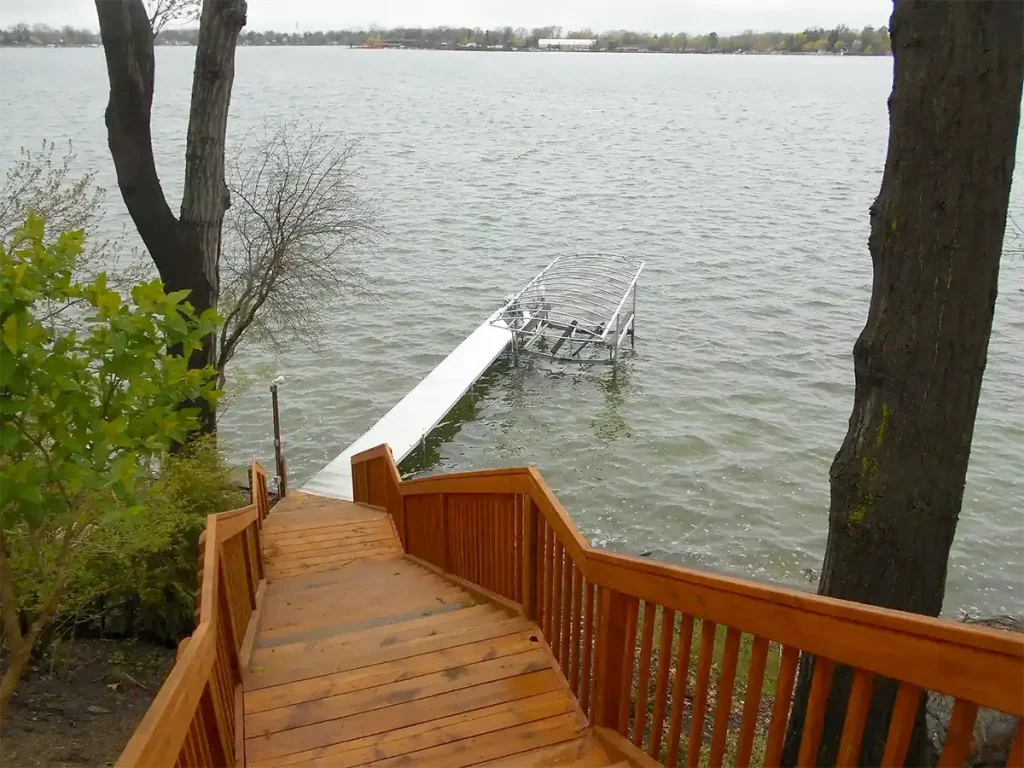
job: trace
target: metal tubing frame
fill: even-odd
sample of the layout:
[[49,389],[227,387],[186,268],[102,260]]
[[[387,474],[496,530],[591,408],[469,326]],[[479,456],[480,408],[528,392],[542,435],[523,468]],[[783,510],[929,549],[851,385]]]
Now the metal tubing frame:
[[[504,304],[493,321],[511,329],[513,334],[513,353],[517,358],[519,352],[578,363],[616,362],[619,349],[627,334],[634,338],[636,307],[636,287],[646,262],[632,262],[623,257],[604,254],[577,254],[555,258]],[[580,356],[586,346],[591,346],[591,356],[603,346],[609,350],[608,361]],[[540,352],[534,348],[544,337],[556,342],[551,353]],[[625,303],[632,295],[632,307],[624,313]],[[516,321],[523,321],[524,328],[514,327]],[[566,354],[557,354],[564,345]]]

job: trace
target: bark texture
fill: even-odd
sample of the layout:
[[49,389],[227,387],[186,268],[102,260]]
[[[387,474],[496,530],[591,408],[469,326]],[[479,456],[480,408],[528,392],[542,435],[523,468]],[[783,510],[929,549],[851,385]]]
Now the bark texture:
[[[1024,50],[1024,4],[1018,0],[975,0],[971,2],[896,1],[890,24],[894,61],[894,86],[889,100],[890,138],[880,193],[870,210],[869,247],[873,264],[873,286],[867,322],[854,347],[855,399],[847,435],[832,464],[828,539],[818,593],[937,617],[943,605],[948,557],[959,515],[993,315],[1020,114]],[[896,686],[878,681],[859,759],[863,765],[879,765]],[[840,670],[834,680],[818,764],[834,764],[850,682],[849,670]],[[809,659],[803,660],[784,760],[795,763],[809,682]],[[906,764],[923,765],[923,728],[919,729]]]
[[[109,145],[122,197],[168,291],[189,290],[189,300],[197,312],[216,307],[219,294],[219,266],[221,229],[225,211],[230,203],[224,179],[226,127],[232,89],[237,38],[246,21],[246,0],[204,0],[201,12],[185,158],[185,182],[179,217],[175,217],[164,195],[156,169],[151,136],[151,109],[154,86],[154,34],[142,0],[95,0],[110,85],[109,99],[105,114]],[[191,367],[202,367],[216,363],[216,336],[212,334],[190,360]],[[214,408],[201,400],[202,431],[215,432],[216,424]]]

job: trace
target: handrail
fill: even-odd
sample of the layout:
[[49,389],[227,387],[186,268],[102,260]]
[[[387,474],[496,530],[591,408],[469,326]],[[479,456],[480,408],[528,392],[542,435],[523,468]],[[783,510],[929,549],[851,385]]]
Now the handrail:
[[243,740],[239,722],[241,714],[241,671],[246,651],[244,645],[264,578],[260,528],[269,510],[265,470],[254,461],[250,471],[254,504],[243,508],[209,516],[200,541],[199,590],[197,596],[197,625],[194,633],[180,643],[176,662],[117,762],[118,766],[194,765],[215,766],[240,765],[243,761]]
[[[885,755],[901,765],[923,689],[954,697],[960,722],[950,730],[943,753],[953,761],[969,747],[976,707],[990,707],[1020,718],[1024,715],[1024,637],[1017,634],[836,599],[595,549],[579,532],[541,475],[533,468],[498,469],[401,480],[388,447],[379,446],[352,457],[353,474],[377,478],[374,495],[364,496],[358,483],[355,499],[388,507],[407,552],[522,606],[524,613],[539,624],[570,685],[595,726],[608,726],[667,764],[674,764],[685,747],[687,765],[696,765],[705,749],[712,765],[721,762],[730,725],[732,691],[743,635],[753,636],[737,750],[737,765],[749,760],[769,649],[775,648],[780,658],[773,711],[763,764],[778,764],[799,657],[814,667],[801,744],[801,764],[814,762],[821,741],[828,694],[837,668],[852,669],[849,710],[838,749],[842,762],[855,762],[873,689],[889,685],[895,700]],[[704,744],[711,666],[720,663],[719,690],[710,744]],[[690,730],[688,741],[681,732],[691,653],[695,654],[697,678],[689,704]],[[1024,730],[1018,722],[1013,752],[1024,748]],[[726,629],[720,660],[715,653],[718,627]],[[653,715],[647,715],[653,693]]]

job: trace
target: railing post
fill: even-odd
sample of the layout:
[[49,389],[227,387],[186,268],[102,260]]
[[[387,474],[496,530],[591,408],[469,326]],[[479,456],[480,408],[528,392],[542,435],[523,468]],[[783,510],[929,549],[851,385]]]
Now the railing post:
[[523,494],[522,559],[521,575],[522,579],[522,599],[524,611],[527,618],[535,622],[539,619],[538,602],[539,587],[537,583],[538,565],[538,544],[537,540],[538,522],[538,510],[529,494]]
[[594,724],[610,728],[622,734],[626,732],[631,692],[636,630],[639,603],[638,599],[602,586],[599,591],[598,606],[597,639],[598,654],[594,670],[594,693],[595,697]]

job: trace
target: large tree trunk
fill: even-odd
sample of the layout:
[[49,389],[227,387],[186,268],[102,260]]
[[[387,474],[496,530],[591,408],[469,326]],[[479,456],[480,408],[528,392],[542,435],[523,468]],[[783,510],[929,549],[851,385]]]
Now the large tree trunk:
[[[110,94],[105,116],[109,143],[122,197],[168,291],[189,290],[189,300],[198,313],[216,307],[219,294],[219,266],[221,227],[228,200],[224,179],[225,140],[237,38],[246,21],[246,0],[204,0],[200,23],[185,160],[185,183],[180,217],[176,219],[167,202],[156,171],[150,125],[154,83],[154,35],[142,0],[95,0],[110,84]],[[216,364],[216,335],[212,333],[190,359],[190,367],[199,368]],[[201,408],[201,431],[212,433],[216,428],[215,410],[204,400],[190,404]]]
[[[974,0],[970,2],[897,1],[890,21],[895,80],[889,102],[890,138],[880,193],[870,211],[870,249],[874,273],[868,320],[854,347],[855,399],[848,432],[832,466],[828,537],[819,594],[934,616],[942,609],[948,558],[959,515],[997,291],[997,281],[1017,139],[1024,68],[1024,4],[1018,0]],[[860,755],[861,765],[879,765],[895,690],[894,685],[878,682]],[[850,680],[848,669],[835,676],[818,764],[834,764]],[[810,663],[803,663],[783,762],[795,763],[809,682]],[[923,731],[908,757],[907,765],[923,765]]]

